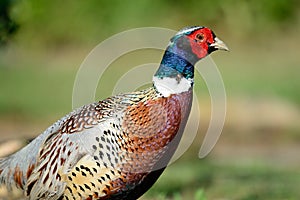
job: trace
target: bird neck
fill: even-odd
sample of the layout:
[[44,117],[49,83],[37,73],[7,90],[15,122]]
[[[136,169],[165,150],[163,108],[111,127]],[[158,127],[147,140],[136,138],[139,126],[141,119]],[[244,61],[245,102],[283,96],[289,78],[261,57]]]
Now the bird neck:
[[168,48],[163,56],[162,61],[158,69],[153,78],[153,82],[154,86],[157,90],[159,92],[164,96],[168,96],[172,94],[178,94],[187,91],[191,89],[193,85],[194,71],[194,64],[188,61],[185,57],[181,52],[175,54],[173,49]]

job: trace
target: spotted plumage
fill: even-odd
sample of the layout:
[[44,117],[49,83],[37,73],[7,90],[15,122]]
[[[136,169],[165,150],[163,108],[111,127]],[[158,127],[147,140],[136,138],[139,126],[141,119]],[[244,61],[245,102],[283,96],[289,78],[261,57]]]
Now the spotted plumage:
[[214,50],[227,48],[207,27],[191,27],[181,31],[173,37],[165,53],[160,66],[153,79],[153,86],[145,90],[113,96],[98,102],[84,106],[70,113],[55,123],[28,145],[15,154],[0,160],[0,182],[4,183],[9,187],[16,186],[23,190],[27,199],[32,200],[38,199],[55,200],[72,200],[83,199],[87,200],[104,199],[136,199],[149,189],[167,165],[179,142],[184,129],[191,108],[194,66],[196,62]]

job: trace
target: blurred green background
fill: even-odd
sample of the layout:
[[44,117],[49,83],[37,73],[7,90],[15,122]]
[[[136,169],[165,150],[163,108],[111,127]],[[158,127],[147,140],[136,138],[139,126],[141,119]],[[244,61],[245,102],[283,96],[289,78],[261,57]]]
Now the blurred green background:
[[[128,29],[139,27],[162,27],[177,30],[185,26],[196,25],[209,26],[229,47],[231,52],[227,53],[221,52],[211,55],[222,73],[228,97],[227,120],[221,137],[211,154],[204,159],[199,159],[197,155],[210,118],[210,106],[208,93],[203,81],[198,76],[195,89],[200,98],[201,124],[198,136],[189,150],[178,160],[169,167],[151,190],[140,199],[146,200],[175,199],[241,199],[245,200],[258,199],[300,199],[300,169],[300,124],[300,83],[299,79],[300,69],[299,49],[300,39],[300,0],[227,0],[199,0],[181,1],[177,0],[105,1],[94,0],[88,1],[54,0],[50,1],[28,0],[0,0],[0,125],[1,141],[16,138],[30,138],[38,135],[53,122],[70,111],[72,106],[72,91],[76,73],[82,61],[95,46],[112,35]],[[141,57],[133,54],[127,58],[121,59],[114,64],[119,67],[112,67],[100,85],[99,100],[108,96],[107,92],[114,83],[108,80],[117,80],[122,63],[127,66],[135,62],[135,57]],[[151,53],[158,62],[162,52]]]

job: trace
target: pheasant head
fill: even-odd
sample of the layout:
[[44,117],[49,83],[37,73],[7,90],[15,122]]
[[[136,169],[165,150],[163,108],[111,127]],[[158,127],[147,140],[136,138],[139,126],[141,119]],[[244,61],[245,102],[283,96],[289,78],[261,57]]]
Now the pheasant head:
[[159,68],[153,78],[153,82],[156,89],[164,96],[168,96],[171,94],[184,92],[188,90],[192,87],[193,83],[194,73],[194,65],[200,60],[208,55],[214,51],[219,50],[224,50],[228,51],[228,49],[224,42],[217,38],[213,31],[206,27],[198,26],[194,26],[192,27],[188,27],[181,30],[174,36],[172,37],[163,57],[162,61]]

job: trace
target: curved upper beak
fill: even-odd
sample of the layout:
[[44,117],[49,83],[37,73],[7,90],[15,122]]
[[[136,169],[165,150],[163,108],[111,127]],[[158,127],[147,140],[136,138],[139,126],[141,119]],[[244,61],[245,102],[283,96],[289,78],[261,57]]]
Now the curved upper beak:
[[215,49],[229,51],[229,49],[223,41],[216,37],[215,38],[214,40],[216,41],[214,43],[209,46],[211,46],[215,48]]

